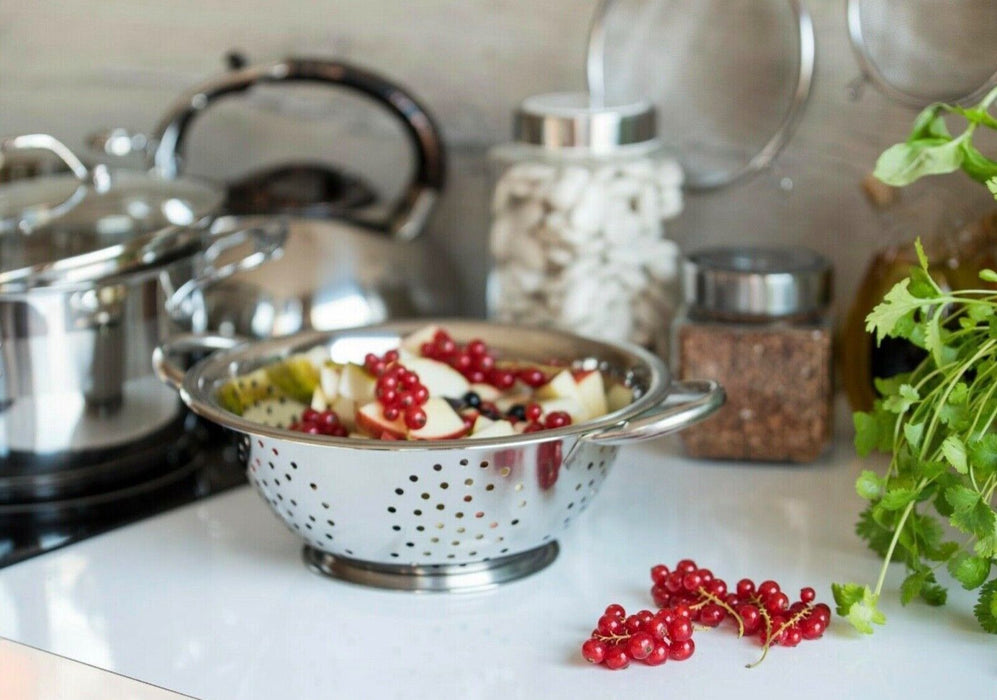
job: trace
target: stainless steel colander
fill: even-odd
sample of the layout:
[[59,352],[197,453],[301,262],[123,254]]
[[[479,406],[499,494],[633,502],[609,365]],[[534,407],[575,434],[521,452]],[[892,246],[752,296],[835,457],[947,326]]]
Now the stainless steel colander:
[[[557,556],[556,536],[595,498],[622,444],[672,433],[708,416],[724,402],[723,390],[713,381],[673,383],[665,363],[639,347],[584,339],[567,333],[474,321],[441,320],[396,323],[332,332],[315,332],[245,344],[220,336],[178,336],[155,351],[154,363],[161,378],[177,387],[183,400],[194,412],[239,434],[250,482],[281,520],[305,541],[304,558],[313,569],[343,579],[376,586],[414,590],[452,590],[488,587],[541,569]],[[395,347],[401,337],[432,321],[447,329],[458,343],[481,337],[498,356],[546,363],[555,358],[584,369],[599,369],[633,389],[633,403],[598,419],[560,429],[486,440],[386,441],[314,436],[250,422],[219,407],[216,389],[226,381],[293,354],[325,346],[335,361],[362,362],[365,354]],[[185,372],[172,362],[180,353],[219,349]]]

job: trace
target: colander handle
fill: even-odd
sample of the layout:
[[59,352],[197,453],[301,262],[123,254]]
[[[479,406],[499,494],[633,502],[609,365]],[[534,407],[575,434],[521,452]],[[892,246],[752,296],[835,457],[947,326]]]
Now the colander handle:
[[191,334],[183,333],[174,335],[166,340],[159,346],[154,349],[152,360],[153,368],[156,375],[161,381],[179,391],[183,384],[187,371],[174,361],[181,355],[189,356],[194,353],[208,353],[218,350],[227,350],[247,342],[246,338],[216,334]]
[[725,400],[725,392],[717,382],[706,380],[693,380],[672,383],[670,391],[662,402],[612,428],[585,435],[582,439],[605,445],[620,445],[655,438],[678,431],[704,419],[720,408]]

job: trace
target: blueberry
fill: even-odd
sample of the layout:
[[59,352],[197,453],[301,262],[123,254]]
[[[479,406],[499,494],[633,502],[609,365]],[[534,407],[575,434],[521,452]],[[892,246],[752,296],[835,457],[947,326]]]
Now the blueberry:
[[508,409],[507,415],[511,418],[521,421],[525,420],[525,406],[522,404],[515,404]]
[[479,408],[481,404],[481,400],[480,395],[472,391],[465,394],[463,398],[463,402],[469,407],[474,408]]

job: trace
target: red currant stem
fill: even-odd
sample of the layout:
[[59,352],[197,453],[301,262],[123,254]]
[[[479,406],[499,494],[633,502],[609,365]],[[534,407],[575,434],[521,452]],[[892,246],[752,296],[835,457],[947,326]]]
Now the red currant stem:
[[762,662],[766,656],[771,646],[773,640],[777,639],[783,632],[807,617],[812,613],[813,609],[809,604],[805,609],[801,610],[788,619],[770,634],[767,637],[763,647],[761,656],[753,663],[746,665],[746,668],[753,668]]
[[620,642],[626,641],[630,639],[632,635],[630,633],[619,635],[615,634],[605,635],[596,633],[593,637],[601,641],[611,644],[617,644]]
[[707,600],[702,602],[712,602],[725,610],[736,622],[738,626],[738,639],[744,635],[744,629],[743,620],[739,614],[735,611],[722,599],[707,591],[704,587],[700,587],[697,592]]

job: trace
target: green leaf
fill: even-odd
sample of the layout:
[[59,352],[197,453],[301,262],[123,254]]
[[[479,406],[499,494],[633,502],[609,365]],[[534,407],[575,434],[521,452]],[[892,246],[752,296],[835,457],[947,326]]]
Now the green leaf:
[[[970,177],[979,182],[985,182],[997,175],[997,162],[991,160],[983,155],[973,146],[968,139],[962,142],[960,147],[963,153],[963,159],[961,167]],[[987,115],[991,120],[993,119]]]
[[965,446],[961,439],[956,435],[950,435],[942,442],[941,449],[942,453],[946,460],[955,470],[961,474],[966,474],[968,470],[966,450]]
[[905,413],[910,407],[920,399],[918,392],[914,387],[908,384],[904,384],[900,388],[897,394],[888,397],[884,400],[882,405],[885,410],[899,414]]
[[874,416],[868,413],[862,412],[855,412],[853,415],[853,422],[855,429],[855,437],[854,442],[857,453],[861,456],[865,456],[877,448],[880,440],[878,429],[878,422]]
[[926,583],[922,588],[920,592],[921,599],[927,604],[933,606],[941,606],[945,604],[947,600],[947,590],[943,587],[934,582]]
[[961,147],[961,137],[954,140],[943,138],[925,138],[892,146],[882,153],[877,161],[873,175],[886,184],[899,187],[907,185],[925,176],[949,173],[959,169],[964,159],[964,153]]
[[880,501],[881,506],[888,510],[900,510],[904,508],[915,500],[917,496],[917,492],[913,489],[900,487],[889,488]]
[[856,482],[856,491],[860,497],[872,501],[877,500],[883,496],[885,480],[878,476],[875,472],[868,470],[863,470],[860,474]]
[[960,485],[955,485],[945,490],[945,499],[951,506],[955,512],[962,512],[972,509],[976,502],[980,500],[979,494],[966,486]]
[[997,198],[997,178],[992,178],[985,183],[990,192]]
[[[991,282],[997,282],[997,272],[990,269],[984,269],[980,271],[979,276],[981,280]],[[993,307],[988,305],[981,307],[989,310],[991,316],[993,313]],[[995,179],[987,182],[989,187],[992,182],[996,188],[997,186],[997,179]],[[991,186],[991,190],[997,196],[997,191]],[[982,305],[975,305],[969,308],[975,308]]]
[[983,586],[974,609],[974,614],[983,629],[992,634],[997,634],[997,578],[988,582]]
[[908,143],[929,138],[949,139],[951,136],[943,118],[943,114],[946,109],[945,105],[937,103],[924,108],[915,118],[910,135],[907,139]]
[[901,605],[907,606],[914,598],[918,597],[926,581],[929,570],[925,570],[912,573],[905,578],[901,585],[900,594]]
[[985,582],[990,572],[991,564],[990,560],[977,556],[972,556],[961,552],[948,561],[947,568],[952,577],[956,580],[967,590],[975,589]]
[[933,299],[938,296],[939,290],[934,280],[926,270],[919,267],[911,268],[910,275],[911,282],[908,289],[913,296],[920,299]]
[[912,318],[914,311],[923,305],[925,301],[915,298],[909,291],[910,278],[905,278],[899,282],[885,295],[883,300],[869,313],[866,319],[866,330],[871,333],[875,331],[878,344],[884,338],[892,334],[903,318]]
[[838,613],[845,616],[856,630],[866,634],[871,634],[873,630],[872,624],[884,624],[886,620],[885,616],[877,607],[878,599],[868,587],[860,587],[854,584],[843,586],[832,584],[832,590],[837,606]]
[[997,129],[997,121],[984,109],[978,108],[964,108],[956,106],[951,110],[959,114],[964,117],[971,123],[980,124],[992,129]]
[[[920,237],[916,237],[914,244],[915,250],[921,269],[924,273],[928,273],[929,261],[922,244]],[[944,129],[944,122],[942,122],[942,126]],[[929,275],[928,277],[929,281],[931,279]]]
[[[860,515],[855,527],[855,532],[861,539],[865,540],[870,549],[884,558],[892,540],[892,529],[879,523],[873,513],[878,510],[869,505]],[[881,511],[891,515],[892,513]]]
[[905,423],[903,426],[904,435],[912,449],[916,450],[920,449],[924,430],[924,426],[923,423]]
[[978,477],[990,474],[997,470],[997,433],[989,433],[969,442],[968,447],[968,455],[971,466]]
[[846,584],[832,583],[832,591],[833,597],[836,603],[836,611],[838,615],[846,617],[851,606],[862,601],[870,588],[858,584],[850,583]]

